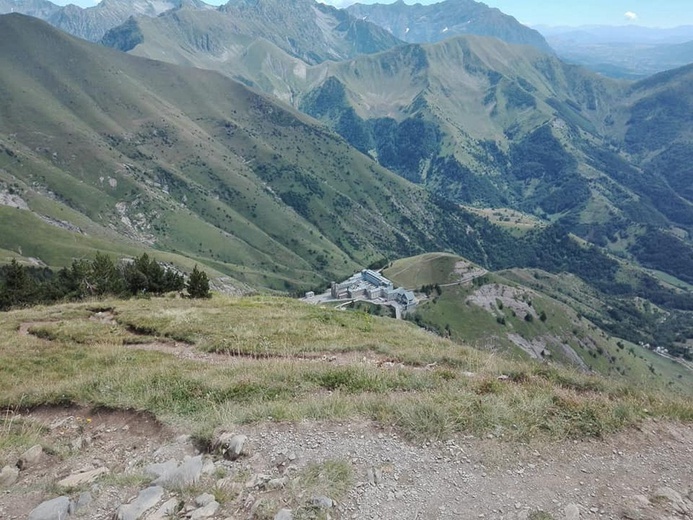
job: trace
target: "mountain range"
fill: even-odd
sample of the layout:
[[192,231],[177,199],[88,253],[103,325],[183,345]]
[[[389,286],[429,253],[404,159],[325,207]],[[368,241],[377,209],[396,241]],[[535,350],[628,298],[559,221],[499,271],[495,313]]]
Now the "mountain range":
[[[290,48],[273,43],[254,23],[241,26],[240,10],[233,16],[235,31],[225,31],[227,14],[222,11],[170,12],[156,18],[139,17],[110,32],[103,40],[139,56],[217,71],[267,93],[324,122],[357,149],[403,177],[456,202],[475,205],[506,206],[561,223],[582,238],[633,259],[647,259],[648,265],[689,280],[690,264],[686,259],[678,267],[650,259],[663,240],[685,257],[693,256],[690,239],[693,221],[693,202],[685,186],[689,178],[677,165],[691,141],[684,120],[691,115],[690,97],[684,89],[676,99],[667,96],[691,72],[687,68],[640,83],[616,81],[593,74],[531,47],[508,44],[497,39],[477,36],[458,36],[436,43],[389,46],[383,51],[339,61],[321,61],[311,54],[312,42],[323,41],[310,36]],[[666,116],[678,121],[668,127],[667,141],[656,141],[661,132],[644,131],[654,115],[646,107],[658,106],[657,124],[667,125]],[[295,6],[287,8],[271,3],[285,21],[299,20]],[[656,140],[648,150],[636,149],[643,140]],[[254,6],[250,20],[257,20],[263,13]],[[136,40],[136,45],[123,47],[117,43]],[[323,13],[314,8],[300,12]]]
[[200,0],[104,0],[92,7],[84,8],[71,4],[64,6],[59,6],[47,0],[0,0],[0,14],[16,13],[23,14],[39,18],[64,31],[84,39],[92,41],[99,41],[108,30],[123,23],[131,16],[138,15],[155,17],[166,11],[173,9],[213,9]]
[[203,10],[187,9],[170,11],[156,18],[141,16],[132,18],[122,26],[109,30],[102,40],[102,44],[126,51],[133,50],[141,45],[156,46],[160,60],[194,64],[193,56],[202,53],[220,66],[246,52],[250,46],[270,45],[310,65],[330,60],[337,61],[350,58],[360,54],[378,52],[398,45],[402,43],[386,31],[372,24],[355,19],[343,11],[309,0],[295,0],[289,3],[278,0],[264,0],[257,2],[239,0],[230,2],[216,10]]
[[[401,1],[388,5],[377,4],[367,5],[356,4],[343,11],[312,0],[293,0],[289,2],[274,0],[231,0],[217,9],[199,0],[103,0],[94,7],[81,8],[72,4],[63,7],[46,0],[0,0],[0,14],[17,13],[38,17],[71,34],[92,41],[99,41],[106,32],[124,23],[132,16],[156,17],[167,11],[198,10],[214,10],[228,14],[226,30],[268,39],[293,54],[301,49],[291,49],[293,45],[311,40],[316,43],[309,52],[316,53],[303,55],[309,62],[316,63],[325,59],[343,59],[359,53],[377,52],[404,42],[415,43],[438,42],[451,36],[471,34],[495,37],[511,43],[531,45],[551,54],[551,49],[540,33],[521,24],[513,18],[474,0],[449,0],[426,6],[417,5],[410,6]],[[350,50],[335,40],[336,35],[352,43]],[[323,39],[326,33],[332,33],[334,37]]]
[[[490,269],[527,268],[579,275],[609,302],[594,318],[612,333],[628,336],[623,324],[643,322],[646,340],[664,330],[652,305],[664,314],[672,344],[685,344],[693,284],[692,95],[693,65],[668,71],[637,82],[610,79],[560,60],[513,19],[467,0],[449,1],[427,10],[414,31],[396,35],[392,25],[307,0],[233,0],[217,9],[198,2],[135,2],[113,18],[98,45],[69,35],[37,19],[13,13],[0,17],[0,232],[0,253],[56,268],[98,250],[131,257],[144,249],[182,267],[202,263],[228,287],[291,291],[322,287],[362,267],[385,265],[389,259],[431,251],[451,251]],[[450,38],[437,39],[440,6],[459,9],[460,23],[449,28]],[[482,33],[484,25],[463,22],[462,8],[472,9],[496,31],[493,35],[463,34],[467,26]],[[24,2],[40,16],[58,18],[48,3]],[[419,6],[393,6],[407,24]],[[80,12],[86,17],[114,6],[108,1]],[[391,9],[375,5],[373,13]]]

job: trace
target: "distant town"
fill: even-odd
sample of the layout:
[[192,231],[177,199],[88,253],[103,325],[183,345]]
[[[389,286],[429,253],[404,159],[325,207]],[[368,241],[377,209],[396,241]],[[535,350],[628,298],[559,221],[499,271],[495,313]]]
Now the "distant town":
[[313,292],[306,293],[304,301],[315,304],[339,301],[362,301],[377,305],[382,305],[394,307],[397,319],[401,319],[403,315],[417,306],[418,301],[413,291],[402,288],[395,288],[393,282],[374,270],[364,269],[340,283],[332,282],[329,290],[322,294],[317,295]]

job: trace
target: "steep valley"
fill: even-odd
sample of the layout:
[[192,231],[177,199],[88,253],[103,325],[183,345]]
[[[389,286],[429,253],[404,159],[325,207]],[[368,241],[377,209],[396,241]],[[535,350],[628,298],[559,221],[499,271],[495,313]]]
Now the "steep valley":
[[[346,61],[314,63],[291,55],[265,39],[246,32],[243,40],[222,30],[218,13],[187,12],[181,16],[170,14],[154,19],[139,17],[132,27],[119,29],[141,35],[136,46],[123,49],[137,55],[216,70],[275,96],[327,124],[357,149],[407,179],[423,185],[435,193],[456,202],[484,207],[509,207],[549,221],[559,221],[568,231],[626,258],[685,280],[692,267],[685,259],[677,265],[657,256],[658,243],[677,251],[677,257],[693,257],[691,238],[693,204],[688,193],[689,176],[684,165],[690,142],[686,122],[692,114],[688,92],[674,93],[691,71],[685,68],[637,83],[609,80],[534,49],[479,36],[456,36],[438,43],[401,45],[376,54],[361,55]],[[211,48],[197,44],[195,33],[213,36]],[[665,125],[667,134],[651,130]]]
[[[389,255],[396,255],[426,247],[464,249],[474,257],[480,250],[479,236],[493,232],[480,226],[476,236],[464,231],[475,217],[460,210],[449,211],[424,190],[412,186],[347,145],[343,140],[304,116],[220,75],[136,58],[69,37],[36,20],[13,15],[2,17],[3,91],[13,92],[13,102],[2,106],[3,129],[1,162],[4,190],[25,204],[9,211],[21,214],[29,210],[44,218],[41,229],[57,221],[70,221],[78,240],[120,235],[115,244],[154,248],[205,261],[209,266],[249,284],[280,289],[318,284]],[[50,265],[65,264],[65,239],[53,248],[33,237],[10,231],[17,227],[5,218],[2,248],[17,249]],[[64,63],[60,70],[49,69],[47,63]]]
[[[693,512],[693,122],[692,65],[634,81],[608,79],[557,59],[542,37],[501,12],[471,0],[449,0],[433,5],[357,5],[341,10],[309,0],[233,0],[214,8],[198,0],[105,0],[93,7],[57,6],[44,0],[0,0],[0,27],[0,519],[195,520],[459,519],[518,520],[688,520]],[[334,284],[348,278],[380,280],[377,287]]]

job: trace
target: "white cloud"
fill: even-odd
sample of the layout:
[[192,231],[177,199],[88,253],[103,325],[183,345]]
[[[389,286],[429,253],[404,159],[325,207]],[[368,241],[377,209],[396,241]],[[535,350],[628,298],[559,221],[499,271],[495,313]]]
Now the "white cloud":
[[632,22],[636,21],[638,19],[638,15],[634,12],[630,11],[626,11],[628,12],[624,13],[625,18],[629,21]]

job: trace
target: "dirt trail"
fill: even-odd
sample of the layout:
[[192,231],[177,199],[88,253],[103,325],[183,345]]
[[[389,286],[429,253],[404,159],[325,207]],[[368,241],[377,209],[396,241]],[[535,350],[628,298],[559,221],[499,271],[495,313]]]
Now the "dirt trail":
[[30,329],[34,327],[39,327],[54,324],[56,322],[48,321],[36,321],[32,322],[25,322],[21,323],[18,329],[18,334],[24,336],[31,335]]
[[657,354],[672,361],[676,362],[687,368],[689,370],[693,372],[693,362],[691,362],[679,357],[675,357],[668,354],[657,352]]
[[[354,476],[350,489],[330,514],[332,518],[369,519],[470,519],[519,520],[532,518],[531,514],[540,511],[550,514],[533,518],[562,520],[566,518],[595,519],[690,520],[693,507],[693,426],[655,422],[600,440],[568,441],[526,444],[510,443],[501,439],[458,436],[444,443],[411,443],[400,438],[394,430],[382,429],[368,422],[275,424],[239,427],[237,431],[248,436],[247,456],[224,466],[228,478],[241,483],[213,518],[220,519],[252,519],[251,506],[264,498],[276,510],[294,505],[301,491],[287,485],[285,490],[259,490],[244,483],[264,474],[272,478],[295,475],[310,464],[339,460],[348,463]],[[94,500],[80,518],[110,520],[118,505],[132,499],[145,484],[126,475],[139,475],[147,464],[196,454],[194,446],[181,435],[189,432],[170,429],[146,414],[124,411],[93,411],[81,408],[45,408],[24,414],[23,420],[43,425],[46,433],[41,444],[55,448],[54,455],[45,455],[40,463],[22,472],[18,482],[0,495],[0,519],[23,520],[31,509],[52,495],[52,483],[78,469],[107,466],[112,475],[89,488]],[[684,506],[692,508],[687,514],[667,500],[655,497],[664,486],[681,494]],[[221,484],[211,473],[196,488],[195,493],[210,492]],[[12,460],[13,453],[0,453],[0,465]],[[580,517],[569,517],[566,510],[577,508]],[[282,466],[288,452],[292,455],[290,467]]]

